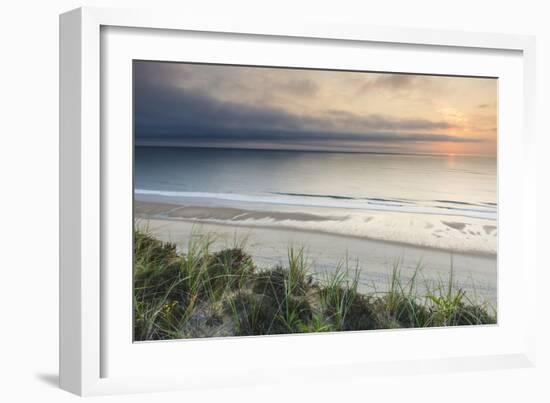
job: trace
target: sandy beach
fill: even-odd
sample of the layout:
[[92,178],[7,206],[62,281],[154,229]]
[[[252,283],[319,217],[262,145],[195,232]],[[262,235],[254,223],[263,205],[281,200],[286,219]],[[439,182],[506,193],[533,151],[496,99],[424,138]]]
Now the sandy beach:
[[[488,301],[496,306],[497,294],[496,286],[497,270],[497,260],[494,254],[470,252],[452,252],[447,250],[365,238],[278,226],[274,227],[246,224],[263,220],[268,213],[270,221],[288,219],[289,212],[277,214],[270,212],[234,209],[229,207],[209,208],[190,206],[183,208],[181,204],[171,204],[135,201],[135,214],[139,228],[146,229],[158,239],[175,243],[181,251],[185,251],[192,234],[215,234],[214,250],[226,248],[246,239],[245,250],[251,254],[258,266],[266,268],[285,263],[288,247],[305,247],[312,272],[321,278],[324,272],[333,270],[347,255],[351,268],[358,264],[361,271],[360,281],[363,291],[384,290],[393,265],[399,262],[402,278],[406,279],[413,275],[416,268],[420,265],[420,284],[447,283],[452,263],[454,278],[457,284],[466,291],[469,298]],[[315,215],[295,212],[292,218],[315,223],[317,219]],[[228,225],[226,220],[231,220],[237,216],[241,219]],[[222,220],[226,223],[216,222],[212,220]]]

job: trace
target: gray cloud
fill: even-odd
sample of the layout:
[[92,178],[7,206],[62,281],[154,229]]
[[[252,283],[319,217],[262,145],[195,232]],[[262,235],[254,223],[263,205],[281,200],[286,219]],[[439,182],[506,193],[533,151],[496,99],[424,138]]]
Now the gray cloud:
[[402,74],[384,74],[379,76],[374,80],[373,85],[380,88],[384,88],[397,89],[409,86],[415,82],[417,77],[412,75]]
[[318,86],[314,81],[307,79],[293,79],[295,80],[290,80],[283,84],[279,84],[279,88],[291,94],[297,95],[308,96],[312,96],[316,94],[319,90]]
[[396,91],[408,89],[417,82],[418,76],[406,74],[379,74],[376,78],[368,80],[361,85],[356,93],[361,94],[371,91],[376,91],[387,90]]
[[376,130],[429,130],[448,129],[454,127],[450,123],[443,121],[433,121],[425,119],[404,119],[394,118],[376,114],[361,116],[346,111],[336,110],[328,110],[327,115],[333,122],[365,129]]

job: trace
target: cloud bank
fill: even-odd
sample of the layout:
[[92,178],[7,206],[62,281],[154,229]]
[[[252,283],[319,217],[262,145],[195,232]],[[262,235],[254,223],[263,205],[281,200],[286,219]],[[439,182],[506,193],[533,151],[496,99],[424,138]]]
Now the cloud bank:
[[[473,146],[487,142],[486,138],[463,134],[455,122],[441,118],[437,119],[421,116],[397,116],[369,107],[369,98],[365,99],[364,108],[346,108],[348,101],[338,91],[349,93],[380,91],[394,91],[415,86],[419,76],[379,74],[366,80],[361,86],[354,85],[353,80],[344,83],[341,78],[351,73],[341,72],[321,77],[315,72],[300,70],[246,68],[147,62],[134,62],[134,129],[136,145],[154,145],[249,148],[261,148],[313,150],[417,152],[436,148],[439,143]],[[475,106],[479,112],[478,101]]]

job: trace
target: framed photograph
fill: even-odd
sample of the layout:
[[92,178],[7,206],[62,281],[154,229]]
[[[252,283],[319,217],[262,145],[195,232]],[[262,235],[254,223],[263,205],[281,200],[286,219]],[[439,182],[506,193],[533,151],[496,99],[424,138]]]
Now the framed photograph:
[[536,279],[533,158],[534,39],[524,36],[362,27],[311,23],[298,26],[265,21],[234,26],[228,21],[206,21],[160,13],[85,8],[63,14],[60,19],[60,221],[60,383],[64,389],[84,395],[295,381],[295,375],[314,380],[385,373],[394,374],[531,366],[534,359],[533,308]]

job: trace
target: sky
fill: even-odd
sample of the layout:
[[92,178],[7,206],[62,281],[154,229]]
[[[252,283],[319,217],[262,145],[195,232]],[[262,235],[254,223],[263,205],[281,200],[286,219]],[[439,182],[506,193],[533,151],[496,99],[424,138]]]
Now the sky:
[[497,123],[497,79],[458,77],[257,67],[142,61],[134,61],[134,130],[137,145],[329,151],[496,155]]

